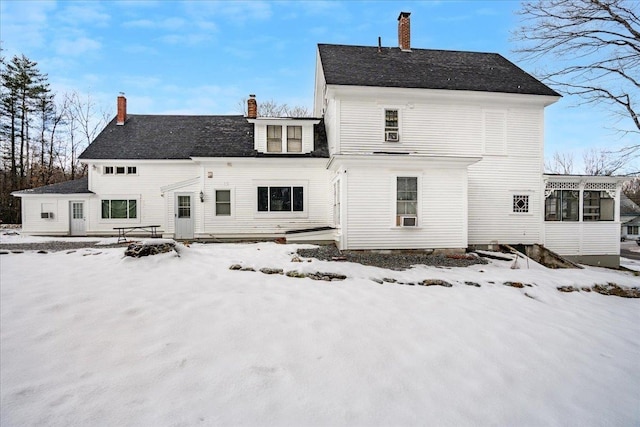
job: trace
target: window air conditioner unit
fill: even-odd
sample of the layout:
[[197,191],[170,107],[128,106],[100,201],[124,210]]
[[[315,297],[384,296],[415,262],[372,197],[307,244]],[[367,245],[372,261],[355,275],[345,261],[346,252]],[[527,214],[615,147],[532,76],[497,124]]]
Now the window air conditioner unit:
[[52,212],[41,212],[41,218],[44,219],[53,219],[54,215]]
[[417,225],[417,217],[413,216],[401,216],[400,219],[400,226],[403,227],[416,227]]
[[399,140],[399,132],[397,131],[385,131],[385,141],[390,142],[398,142]]

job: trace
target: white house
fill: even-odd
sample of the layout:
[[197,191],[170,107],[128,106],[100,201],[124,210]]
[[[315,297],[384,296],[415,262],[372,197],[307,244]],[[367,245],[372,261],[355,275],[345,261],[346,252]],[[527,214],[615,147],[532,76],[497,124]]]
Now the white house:
[[258,118],[255,96],[249,98],[247,116],[159,116],[127,114],[125,97],[118,97],[118,113],[80,157],[89,169],[88,179],[14,193],[22,199],[23,232],[35,234],[104,235],[121,226],[159,225],[164,236],[184,239],[285,238],[335,241],[339,249],[431,249],[458,250],[495,243],[542,244],[559,253],[591,264],[618,265],[619,257],[620,221],[619,213],[620,181],[616,178],[543,175],[544,108],[561,98],[557,93],[498,54],[411,48],[409,13],[402,12],[398,19],[398,48],[318,44],[313,118]]
[[622,228],[621,232],[622,237],[626,239],[636,239],[640,238],[640,206],[628,197],[622,192],[620,202],[620,219]]

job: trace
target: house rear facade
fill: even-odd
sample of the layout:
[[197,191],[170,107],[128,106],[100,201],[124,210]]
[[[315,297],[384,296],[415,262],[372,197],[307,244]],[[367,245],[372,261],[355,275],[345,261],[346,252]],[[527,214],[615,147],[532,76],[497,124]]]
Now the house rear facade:
[[23,199],[23,229],[26,233],[96,235],[110,234],[118,226],[159,225],[165,236],[183,239],[243,239],[285,237],[290,241],[334,241],[340,249],[427,249],[458,250],[497,243],[545,245],[562,254],[589,262],[615,265],[619,256],[620,220],[619,211],[620,183],[618,178],[544,176],[544,110],[561,96],[499,54],[411,48],[409,12],[398,16],[398,48],[319,44],[317,50],[313,118],[259,118],[255,96],[249,98],[247,116],[156,116],[127,114],[125,97],[118,97],[118,114],[79,158],[88,165],[88,180],[72,188],[51,186],[15,193]]

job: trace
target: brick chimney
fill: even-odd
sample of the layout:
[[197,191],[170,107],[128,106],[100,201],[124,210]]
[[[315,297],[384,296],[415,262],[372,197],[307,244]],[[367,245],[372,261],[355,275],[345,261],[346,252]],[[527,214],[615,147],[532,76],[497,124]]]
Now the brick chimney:
[[258,107],[257,106],[256,96],[254,94],[250,94],[252,95],[249,95],[249,99],[247,101],[247,118],[253,119],[257,118]]
[[117,99],[117,119],[116,124],[119,125],[124,125],[126,120],[127,115],[126,106],[126,99],[124,95],[124,93],[120,93],[120,94]]
[[403,51],[411,51],[410,42],[410,12],[401,12],[398,18],[398,40],[399,48]]

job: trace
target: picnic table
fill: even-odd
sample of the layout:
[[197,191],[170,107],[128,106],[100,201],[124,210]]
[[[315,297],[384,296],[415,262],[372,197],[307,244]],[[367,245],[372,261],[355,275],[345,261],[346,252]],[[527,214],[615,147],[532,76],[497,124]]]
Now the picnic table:
[[142,231],[150,233],[150,238],[156,238],[161,237],[157,234],[157,230],[161,225],[147,225],[145,226],[118,227],[113,228],[114,230],[118,230],[118,239],[117,243],[128,242],[127,238],[127,234],[134,231]]

